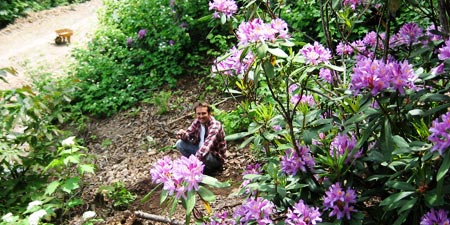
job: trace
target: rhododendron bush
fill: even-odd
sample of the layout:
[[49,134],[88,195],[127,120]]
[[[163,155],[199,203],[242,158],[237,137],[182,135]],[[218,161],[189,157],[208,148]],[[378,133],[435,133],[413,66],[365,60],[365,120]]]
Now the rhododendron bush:
[[[228,140],[243,140],[241,147],[249,146],[257,160],[244,171],[240,194],[246,196],[246,201],[232,212],[217,212],[204,220],[206,224],[449,224],[448,213],[449,208],[450,126],[449,68],[450,48],[448,14],[440,5],[443,1],[371,1],[367,0],[341,1],[310,0],[321,11],[321,19],[316,23],[322,30],[320,37],[301,36],[310,38],[296,39],[298,30],[286,22],[296,16],[288,14],[296,5],[290,1],[240,1],[236,2],[215,0],[210,3],[213,19],[221,18],[221,23],[235,28],[236,41],[230,45],[230,50],[216,59],[212,68],[212,76],[223,76],[237,84],[227,88],[236,89],[246,98],[243,104],[252,105],[252,121],[247,132],[228,135]],[[368,31],[361,35],[355,32],[361,25]],[[417,21],[406,21],[417,14],[423,19]],[[363,19],[378,22],[372,26]]]

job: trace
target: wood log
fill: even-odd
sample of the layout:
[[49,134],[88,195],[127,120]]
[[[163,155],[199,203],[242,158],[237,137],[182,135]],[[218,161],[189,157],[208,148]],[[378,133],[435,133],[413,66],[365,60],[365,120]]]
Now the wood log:
[[166,223],[173,225],[184,225],[184,223],[174,219],[172,219],[162,216],[151,214],[140,211],[136,211],[134,212],[137,217],[154,221]]

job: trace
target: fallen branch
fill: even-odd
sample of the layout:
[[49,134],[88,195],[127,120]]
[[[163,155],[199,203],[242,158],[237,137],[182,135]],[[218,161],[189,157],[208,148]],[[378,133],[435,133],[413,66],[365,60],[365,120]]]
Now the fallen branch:
[[180,120],[188,117],[192,117],[194,115],[191,113],[187,114],[186,114],[178,118],[167,123],[167,125],[169,125]]
[[134,214],[140,218],[146,219],[159,222],[167,223],[173,225],[184,225],[184,223],[176,220],[174,219],[170,219],[166,217],[161,216],[147,213],[140,211],[135,211]]

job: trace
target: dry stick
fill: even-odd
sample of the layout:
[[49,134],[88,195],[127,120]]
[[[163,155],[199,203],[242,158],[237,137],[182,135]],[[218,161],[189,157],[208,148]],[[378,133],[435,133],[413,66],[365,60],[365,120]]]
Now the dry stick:
[[167,123],[167,125],[169,125],[182,119],[187,117],[192,116],[192,113],[191,113],[184,115],[178,118]]
[[184,225],[184,223],[176,220],[174,219],[170,219],[166,217],[161,216],[147,213],[140,211],[135,211],[134,214],[140,218],[146,219],[159,222],[167,223],[173,225]]

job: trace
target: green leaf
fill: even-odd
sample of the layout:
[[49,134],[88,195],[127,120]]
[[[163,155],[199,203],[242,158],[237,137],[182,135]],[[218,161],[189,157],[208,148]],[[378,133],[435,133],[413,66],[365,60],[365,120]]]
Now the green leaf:
[[207,175],[203,175],[202,182],[204,184],[214,187],[219,188],[223,188],[228,187],[231,185],[227,182],[221,182],[219,181],[215,178]]
[[89,173],[93,174],[95,173],[94,168],[94,166],[89,164],[80,164],[82,165],[78,165],[78,172],[82,175],[84,175],[84,173]]
[[78,177],[73,177],[75,178],[70,178],[65,181],[61,186],[62,190],[65,192],[70,194],[74,190],[78,188],[79,188],[79,182],[80,178]]
[[447,173],[450,167],[450,153],[448,152],[447,151],[443,157],[442,155],[443,159],[442,163],[438,171],[436,176],[437,182],[437,189],[436,187],[438,199],[439,200],[435,203],[439,204],[443,203],[443,195],[444,177]]
[[402,205],[403,205],[398,212],[400,213],[407,210],[411,210],[413,208],[417,201],[417,198],[413,198],[413,199],[405,201],[404,200]]
[[415,187],[412,185],[406,182],[401,182],[397,181],[393,180],[395,181],[390,181],[386,182],[386,185],[390,187],[398,190],[409,191],[415,191]]
[[69,156],[63,160],[64,164],[67,165],[70,163],[76,164],[80,164],[78,163],[80,162],[79,155],[71,155],[73,156]]
[[263,43],[261,43],[256,49],[256,51],[258,58],[262,59],[263,58],[264,58],[267,52],[268,48],[267,44]]
[[166,200],[169,195],[169,191],[167,190],[163,190],[161,191],[160,200],[160,204],[161,204]]
[[148,201],[148,200],[151,196],[162,184],[163,183],[160,183],[141,199],[141,203],[143,203],[147,201]]
[[395,144],[398,148],[409,148],[409,144],[404,140],[404,138],[398,135],[396,135],[392,137]]
[[381,147],[381,151],[383,155],[384,161],[390,162],[392,160],[393,144],[391,128],[391,126],[388,119],[386,119],[384,120],[383,129],[381,134],[380,143]]
[[203,200],[204,200],[211,203],[211,202],[215,202],[216,198],[216,197],[213,192],[212,192],[206,188],[202,186],[199,186],[199,188],[197,192]]
[[345,70],[345,68],[343,67],[341,67],[329,64],[325,64],[324,66],[330,69],[340,72],[344,72]]
[[255,140],[255,137],[253,136],[251,137],[250,137],[245,140],[240,144],[238,149],[241,149],[248,145],[248,144],[254,140]]
[[415,193],[416,192],[408,191],[407,192],[403,192],[397,193],[391,195],[385,199],[380,203],[380,206],[385,206],[390,205],[398,201]]
[[233,141],[245,138],[245,137],[254,134],[250,132],[241,132],[239,133],[231,134],[226,136],[225,139],[227,141]]
[[420,101],[427,102],[427,101],[436,102],[446,102],[450,101],[450,97],[444,94],[428,93],[424,95],[420,98]]
[[226,15],[222,13],[221,16],[221,24],[225,24],[226,22]]
[[54,181],[50,183],[47,187],[45,193],[47,195],[52,195],[56,190],[60,184],[60,182],[58,181]]
[[282,49],[276,48],[268,48],[267,51],[273,55],[281,58],[288,58],[288,54],[285,53]]
[[186,213],[190,214],[192,211],[195,205],[195,192],[196,191],[192,190],[188,192],[187,191],[187,195],[185,200],[182,201],[185,201]]
[[287,195],[286,190],[285,188],[281,186],[277,186],[277,192],[280,196],[280,197],[284,199],[286,196]]
[[264,70],[266,74],[270,79],[274,77],[274,68],[272,64],[268,61],[265,61],[264,64]]
[[201,17],[202,18],[197,19],[198,22],[206,22],[210,20],[211,20],[213,15],[211,14],[209,14],[209,15]]
[[450,155],[447,150],[447,152],[443,157],[444,160],[443,161],[438,171],[436,178],[437,178],[437,182],[440,182],[444,177],[447,173],[450,167]]
[[247,174],[243,176],[243,179],[251,180],[258,179],[263,177],[263,175],[259,174]]
[[302,136],[305,143],[305,144],[310,145],[312,143],[313,137],[314,134],[308,130],[304,130],[303,134]]
[[411,110],[407,113],[410,114],[412,116],[422,116],[424,113],[425,112],[421,109],[414,109],[412,110]]
[[78,206],[83,204],[83,200],[79,198],[74,198],[76,199],[72,199],[68,202],[68,206],[71,208]]
[[394,225],[400,225],[404,224],[404,222],[406,219],[409,213],[410,212],[406,212],[401,214],[400,215],[393,224]]

